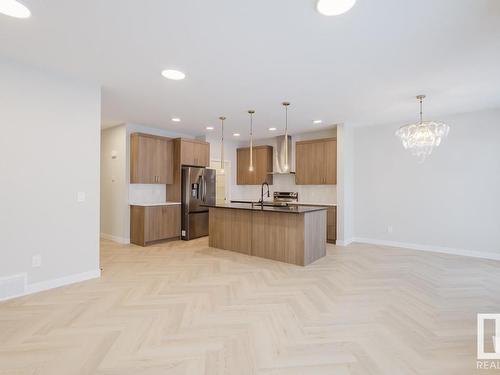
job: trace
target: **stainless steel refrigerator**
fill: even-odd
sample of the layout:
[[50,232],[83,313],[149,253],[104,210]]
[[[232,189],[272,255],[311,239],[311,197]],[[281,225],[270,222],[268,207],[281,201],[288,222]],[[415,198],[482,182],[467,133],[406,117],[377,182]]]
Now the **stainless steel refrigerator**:
[[216,198],[215,194],[216,188],[216,171],[212,169],[201,168],[197,167],[182,167],[182,218],[181,239],[188,240],[208,235],[209,223],[208,207],[203,207],[202,204],[215,205]]

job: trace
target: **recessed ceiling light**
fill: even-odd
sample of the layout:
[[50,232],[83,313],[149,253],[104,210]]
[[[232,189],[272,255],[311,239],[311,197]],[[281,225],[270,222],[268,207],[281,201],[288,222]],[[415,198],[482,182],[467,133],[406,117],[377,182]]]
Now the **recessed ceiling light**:
[[18,18],[30,18],[31,14],[30,10],[26,6],[15,0],[0,0],[0,13],[13,17]]
[[313,120],[313,123],[316,124],[320,124],[324,121],[320,120]]
[[206,130],[214,130],[214,127],[210,126],[208,126],[207,125]]
[[175,117],[170,120],[173,122],[180,122],[181,120],[182,119],[178,118]]
[[318,12],[324,15],[329,16],[334,16],[342,14],[350,10],[355,4],[357,0],[318,0],[317,4],[317,8]]
[[233,136],[238,137],[241,135],[238,133],[233,133]]
[[275,131],[278,129],[274,127],[272,127],[267,130],[271,131]]
[[166,78],[172,80],[182,80],[186,77],[185,73],[175,70],[167,69],[162,71],[162,75]]

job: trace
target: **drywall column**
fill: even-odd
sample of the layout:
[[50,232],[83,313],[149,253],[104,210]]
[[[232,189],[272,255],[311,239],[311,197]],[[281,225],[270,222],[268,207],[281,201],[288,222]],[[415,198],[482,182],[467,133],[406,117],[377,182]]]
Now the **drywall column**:
[[343,124],[337,127],[337,245],[346,246],[352,242],[353,238],[353,189],[354,185],[353,160],[354,156],[353,147],[353,129],[347,125]]

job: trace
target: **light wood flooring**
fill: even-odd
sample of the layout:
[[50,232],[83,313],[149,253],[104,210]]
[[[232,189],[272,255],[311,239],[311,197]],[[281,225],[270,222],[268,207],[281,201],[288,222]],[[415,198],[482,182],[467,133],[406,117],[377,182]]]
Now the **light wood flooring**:
[[172,242],[145,248],[102,242],[102,278],[0,303],[0,374],[118,374],[122,375],[183,374],[256,374],[267,375],[302,374],[355,375],[386,374],[495,374],[496,370],[476,371],[476,313],[500,313],[500,262],[368,245],[355,245],[345,248],[329,245],[326,257],[305,268],[209,248],[206,238],[188,242]]

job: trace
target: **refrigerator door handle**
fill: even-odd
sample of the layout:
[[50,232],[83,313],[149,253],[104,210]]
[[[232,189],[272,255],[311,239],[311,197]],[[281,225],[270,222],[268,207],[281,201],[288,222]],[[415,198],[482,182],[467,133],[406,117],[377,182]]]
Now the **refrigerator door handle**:
[[207,187],[206,178],[203,178],[203,194],[202,199],[205,204],[206,202],[206,195]]

